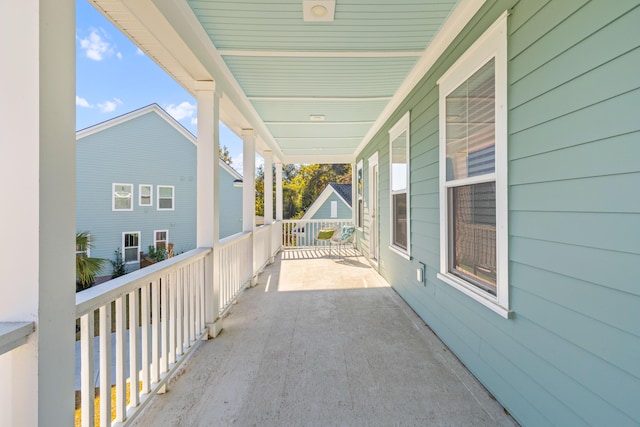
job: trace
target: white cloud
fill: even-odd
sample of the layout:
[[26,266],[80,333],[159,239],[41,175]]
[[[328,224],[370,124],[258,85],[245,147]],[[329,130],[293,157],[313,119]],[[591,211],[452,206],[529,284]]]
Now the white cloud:
[[239,153],[236,157],[232,157],[232,162],[231,166],[238,172],[241,174],[243,173],[243,153]]
[[103,103],[98,103],[97,105],[102,113],[106,113],[114,111],[118,106],[118,105],[122,105],[124,103],[118,98],[114,98],[112,101],[108,100]]
[[177,105],[170,104],[164,108],[168,113],[177,120],[180,121],[186,118],[195,119],[197,120],[197,117],[194,117],[197,110],[197,106],[187,101],[185,101]]
[[121,52],[117,52],[116,55],[116,57],[120,60],[122,60],[123,56]]
[[[237,171],[241,174],[243,174],[243,153],[241,152],[236,156],[232,157],[232,162],[231,166]],[[260,155],[256,155],[255,161],[255,165],[256,171],[260,166],[264,166],[264,160]]]
[[136,53],[138,55],[143,56],[146,54],[139,48],[137,48]]
[[93,104],[92,106],[85,98],[80,97],[76,95],[76,106],[78,106],[86,108],[93,108]]
[[190,121],[190,124],[195,125],[197,125],[197,117],[192,117]]
[[[110,43],[104,40],[98,30],[93,29],[87,38],[80,39],[80,47],[85,50],[85,54],[87,58],[97,61],[101,61],[105,58],[114,54],[114,51]],[[109,37],[104,30],[101,30],[104,36]]]

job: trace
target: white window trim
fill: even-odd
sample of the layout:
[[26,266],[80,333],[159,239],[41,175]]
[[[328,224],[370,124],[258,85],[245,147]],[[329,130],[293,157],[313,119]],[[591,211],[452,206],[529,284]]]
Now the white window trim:
[[167,229],[161,229],[159,230],[154,230],[154,247],[157,251],[157,242],[160,240],[157,240],[157,233],[160,232],[165,232],[166,234],[166,240],[162,240],[166,242],[167,248],[165,249],[168,249],[169,237],[169,230]]
[[[152,207],[153,205],[153,185],[149,184],[139,184],[139,206],[146,207]],[[149,196],[150,199],[149,204],[143,204],[142,199],[142,188],[144,187],[148,187],[150,188],[150,192]]]
[[86,257],[90,257],[91,238],[91,237],[90,233],[88,236],[87,245],[85,249],[86,250],[80,251],[76,250],[76,256],[82,254],[86,254]]
[[[410,158],[410,113],[408,110],[403,117],[399,119],[393,127],[389,131],[389,192],[390,210],[389,214],[390,224],[390,231],[389,248],[403,257],[410,260],[411,258],[411,232],[410,201],[410,171],[411,167]],[[406,186],[407,232],[407,248],[406,250],[393,244],[393,197],[394,193],[392,189],[392,142],[400,135],[406,130],[406,157],[407,167]]]
[[[358,230],[363,230],[364,226],[364,177],[363,164],[363,158],[357,163],[356,172],[356,226]],[[359,193],[358,184],[358,178],[359,174],[362,178],[362,194]],[[358,225],[359,218],[363,218],[362,219]],[[358,212],[361,209],[363,212]],[[361,207],[361,201],[362,203],[362,209]]]
[[[508,213],[507,196],[508,192],[507,121],[507,12],[505,12],[451,67],[439,80],[439,118],[440,140],[439,144],[440,202],[440,272],[437,277],[505,318],[510,318],[508,275]],[[496,295],[495,297],[462,279],[448,272],[449,256],[447,183],[446,178],[446,102],[446,96],[488,62],[491,58],[495,58],[496,100],[495,135],[495,173],[482,176],[456,180],[457,185],[478,183],[496,178]]]
[[[140,251],[142,242],[141,235],[140,231],[128,231],[122,233],[121,244],[123,261],[125,261],[125,264],[132,264],[139,263],[140,261]],[[126,262],[125,251],[126,247],[125,246],[125,235],[127,235],[128,234],[137,234],[138,236],[138,247],[137,245],[138,250],[136,252],[136,260],[132,261]]]
[[[172,185],[157,185],[157,210],[160,211],[171,211],[175,210],[175,187]],[[170,208],[161,208],[160,205],[160,189],[162,188],[171,188],[172,190],[172,207]]]
[[[112,190],[111,194],[112,204],[112,211],[131,211],[133,210],[134,202],[133,203],[134,197],[134,185],[129,183],[112,183]],[[117,186],[130,186],[131,188],[131,207],[128,209],[120,209],[116,208],[115,203],[115,195],[114,197],[116,185]]]

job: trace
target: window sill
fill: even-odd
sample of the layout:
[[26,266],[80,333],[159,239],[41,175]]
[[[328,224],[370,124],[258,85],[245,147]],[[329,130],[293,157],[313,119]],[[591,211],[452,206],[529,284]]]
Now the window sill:
[[392,245],[391,245],[389,246],[388,246],[390,250],[394,252],[404,258],[408,260],[411,260],[411,258],[409,254],[404,250]]
[[482,295],[473,289],[463,281],[453,276],[446,274],[438,273],[437,278],[449,285],[455,288],[476,301],[488,308],[502,317],[506,319],[511,319],[514,313],[507,308],[500,305],[494,300]]

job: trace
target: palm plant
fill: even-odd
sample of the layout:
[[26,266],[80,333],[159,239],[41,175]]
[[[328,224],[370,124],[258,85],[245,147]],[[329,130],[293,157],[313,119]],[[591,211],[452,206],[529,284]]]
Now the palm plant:
[[76,290],[82,290],[91,287],[95,281],[95,276],[101,269],[105,261],[105,259],[88,257],[87,254],[87,250],[91,247],[90,234],[86,231],[84,232],[76,233]]

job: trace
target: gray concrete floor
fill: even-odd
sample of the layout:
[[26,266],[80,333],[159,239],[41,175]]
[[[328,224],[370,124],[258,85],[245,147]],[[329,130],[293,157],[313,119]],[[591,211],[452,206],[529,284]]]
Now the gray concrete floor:
[[203,342],[172,381],[168,393],[155,398],[135,422],[139,426],[503,426],[516,425],[502,408],[376,272],[354,252],[343,258],[310,251],[283,252],[260,276],[258,285],[244,292],[224,320],[224,331],[215,339]]

